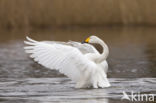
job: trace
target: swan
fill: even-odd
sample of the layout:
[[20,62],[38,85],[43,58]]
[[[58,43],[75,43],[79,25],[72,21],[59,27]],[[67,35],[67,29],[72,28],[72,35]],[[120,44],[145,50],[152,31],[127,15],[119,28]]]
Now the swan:
[[[26,53],[29,53],[31,58],[35,59],[33,60],[35,61],[49,69],[54,69],[59,71],[67,76],[76,83],[75,87],[78,88],[86,88],[90,87],[95,88],[100,88],[109,87],[110,85],[108,78],[107,80],[107,75],[108,65],[106,60],[108,56],[109,52],[108,46],[107,46],[105,42],[98,37],[96,36],[91,36],[86,39],[83,43],[72,41],[65,42],[53,41],[37,41],[32,39],[27,36],[26,39],[28,40],[23,42],[28,46],[24,47]],[[101,54],[90,44],[93,43],[99,44],[103,47],[103,51]]]

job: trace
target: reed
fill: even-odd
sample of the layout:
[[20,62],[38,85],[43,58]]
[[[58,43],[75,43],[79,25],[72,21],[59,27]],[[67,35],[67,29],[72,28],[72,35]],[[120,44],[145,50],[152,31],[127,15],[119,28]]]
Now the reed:
[[156,25],[156,8],[155,3],[156,5],[156,0],[76,0],[78,1],[72,0],[0,0],[0,27],[9,28],[14,28],[35,27],[39,27],[60,26],[74,26],[72,25],[81,26],[89,26],[106,25],[104,26],[111,25]]

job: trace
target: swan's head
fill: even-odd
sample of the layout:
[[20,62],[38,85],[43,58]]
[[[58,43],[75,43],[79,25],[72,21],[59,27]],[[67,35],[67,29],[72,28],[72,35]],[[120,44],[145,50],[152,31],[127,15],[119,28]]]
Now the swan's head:
[[97,43],[101,40],[96,36],[91,36],[87,38],[83,43]]

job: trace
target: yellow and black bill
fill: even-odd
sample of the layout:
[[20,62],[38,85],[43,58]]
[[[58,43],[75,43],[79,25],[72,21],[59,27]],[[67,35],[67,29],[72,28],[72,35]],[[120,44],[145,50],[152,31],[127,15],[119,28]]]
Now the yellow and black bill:
[[83,40],[82,44],[85,43],[89,43],[90,38],[88,37],[84,42]]

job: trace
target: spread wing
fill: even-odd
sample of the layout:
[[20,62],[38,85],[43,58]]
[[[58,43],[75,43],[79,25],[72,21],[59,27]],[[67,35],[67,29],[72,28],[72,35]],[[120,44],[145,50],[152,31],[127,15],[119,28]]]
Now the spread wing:
[[95,47],[90,44],[86,43],[82,44],[83,43],[73,41],[65,42],[49,41],[43,41],[43,42],[51,44],[57,44],[55,43],[60,44],[74,47],[80,50],[83,54],[92,53],[98,53],[99,55],[99,52],[94,48]]
[[90,44],[86,43],[82,44],[83,43],[73,41],[69,41],[68,43],[67,41],[67,44],[77,48],[84,54],[91,53],[100,53],[94,48],[95,47]]
[[25,47],[24,48],[26,52],[32,54],[29,56],[35,60],[35,61],[44,66],[50,69],[54,69],[58,70],[62,73],[66,75],[70,78],[75,81],[78,81],[83,74],[85,70],[88,70],[94,67],[95,65],[95,63],[91,61],[79,51],[80,50],[76,48],[71,46],[59,44],[60,43],[52,43],[52,44],[44,42],[39,42],[31,39],[27,37],[27,40],[29,41],[25,41],[25,44],[29,45]]

